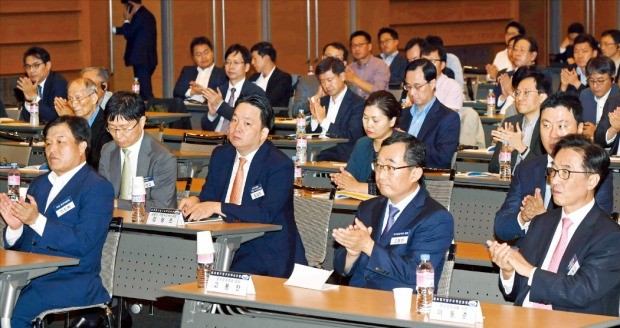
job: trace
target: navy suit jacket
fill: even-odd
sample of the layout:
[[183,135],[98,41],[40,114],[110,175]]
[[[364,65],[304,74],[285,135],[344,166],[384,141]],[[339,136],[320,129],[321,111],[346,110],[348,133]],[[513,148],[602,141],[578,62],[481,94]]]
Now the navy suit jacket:
[[[554,273],[540,269],[549,248],[555,229],[561,222],[561,208],[545,213],[533,220],[527,235],[519,251],[530,264],[537,267],[532,278],[531,288],[527,283],[529,278],[516,274],[513,289],[510,294],[506,294],[500,281],[500,289],[509,301],[515,301],[515,305],[522,305],[526,295],[530,291],[530,301],[552,305],[554,310],[614,316],[618,316],[620,288],[620,232],[620,225],[609,219],[609,215],[601,210],[595,205],[576,230],[569,242],[558,268],[558,272]],[[569,275],[571,263],[574,259],[578,262],[579,268],[573,275]]]
[[604,148],[610,147],[610,154],[616,155],[620,144],[620,133],[616,135],[616,136],[613,142],[609,144],[607,143],[606,134],[608,129],[610,128],[609,113],[614,111],[618,107],[620,106],[620,95],[612,96],[610,95],[604,107],[603,113],[595,131],[594,139],[597,144]]
[[[288,107],[290,99],[293,94],[292,80],[292,76],[276,67],[269,79],[266,90],[266,94],[273,108],[274,107]],[[259,78],[261,73],[255,73],[248,79],[252,82],[254,82]]]
[[[389,66],[390,72],[390,78],[388,86],[392,89],[400,89],[401,85],[405,78],[406,71],[408,63],[408,60],[398,53]],[[383,60],[382,56],[376,56],[379,58]]]
[[[43,94],[39,103],[39,118],[41,122],[50,122],[54,120],[58,117],[54,104],[54,98],[57,97],[67,98],[67,81],[60,75],[53,71],[51,71],[45,81],[43,89]],[[16,99],[20,102],[25,102],[25,97],[22,91],[16,88],[14,91]],[[30,118],[30,112],[25,109],[21,111],[21,119],[28,122]]]
[[[227,103],[228,99],[222,99],[224,100],[217,110],[217,117],[211,122],[208,117],[208,113],[205,113],[201,121],[201,126],[203,130],[214,131],[219,123],[220,117],[230,120],[232,116],[234,108]],[[235,95],[235,105],[239,98],[248,95],[253,94],[257,94],[262,96],[266,96],[264,91],[259,87],[255,84],[246,79],[243,84],[239,94],[239,90],[236,90]],[[229,82],[225,82],[217,87],[220,91],[223,96],[227,96]]]
[[[9,247],[5,240],[4,248],[9,249],[48,255],[76,258],[80,261],[78,265],[61,267],[56,271],[32,280],[27,288],[36,288],[37,294],[47,302],[61,306],[88,305],[110,301],[110,296],[103,286],[100,276],[102,251],[109,225],[113,215],[114,197],[112,185],[88,165],[84,165],[72,178],[45,210],[45,206],[52,186],[48,178],[49,173],[37,178],[29,185],[28,194],[33,196],[37,203],[39,212],[48,219],[42,237],[26,224],[21,236],[13,246]],[[72,202],[75,207],[59,216],[56,211]]]
[[[583,122],[590,122],[596,125],[597,120],[596,116],[597,110],[597,104],[594,98],[595,97],[590,88],[585,88],[579,93],[579,98],[583,107]],[[611,90],[604,107],[603,108],[607,105],[614,96],[620,95],[620,91],[615,83],[612,83]],[[604,110],[601,119],[605,115]]]
[[[455,111],[444,106],[436,97],[435,101],[427,115],[418,134],[417,138],[425,144],[426,156],[425,155],[426,167],[433,168],[451,168],[452,159],[458,147],[460,132],[460,117]],[[399,124],[403,131],[408,132],[412,121],[411,107],[403,109]]]
[[136,12],[129,23],[125,23],[121,26],[116,28],[116,34],[124,36],[127,41],[124,56],[125,66],[131,66],[144,65],[150,68],[156,67],[158,62],[157,57],[157,36],[156,21],[154,16],[145,6],[141,6]]
[[[280,231],[268,232],[260,237],[242,244],[234,256],[231,271],[235,271],[279,277],[289,277],[292,272],[295,263],[307,264],[305,253],[295,221],[293,202],[293,183],[282,183],[293,180],[294,167],[292,161],[269,141],[265,141],[258,149],[250,165],[243,190],[241,205],[226,203],[226,194],[230,183],[233,167],[237,152],[232,144],[227,144],[217,147],[213,152],[208,172],[207,182],[203,187],[199,197],[201,202],[208,201],[221,202],[221,210],[226,216],[223,221],[230,222],[244,222],[274,224],[283,226]],[[262,188],[264,195],[253,199],[252,192],[256,188]]]
[[[521,162],[519,165],[531,159],[547,153],[543,146],[540,136],[540,115],[535,124],[532,134],[531,142],[529,147],[529,151],[526,157]],[[497,142],[494,148],[494,152],[488,167],[489,172],[495,173],[499,173],[500,166],[499,163],[499,155],[501,150],[502,144],[501,142]],[[517,123],[522,130],[523,114],[516,114],[518,115],[511,116],[505,119],[504,122],[512,123],[515,127]],[[517,150],[513,150],[511,153],[511,172],[513,171],[519,154]]]
[[[182,68],[182,69],[179,77],[175,85],[173,93],[173,97],[177,98],[181,98],[186,99],[185,95],[189,87],[191,81],[195,81],[198,75],[197,66],[186,66]],[[207,87],[215,90],[219,86],[223,84],[228,82],[228,78],[225,74],[224,70],[216,66],[214,66],[209,79],[208,85]]]
[[[517,217],[520,212],[521,203],[526,195],[535,195],[535,189],[539,187],[543,199],[545,198],[546,190],[546,172],[548,157],[546,154],[534,158],[521,164],[517,167],[511,180],[510,187],[505,200],[501,207],[497,212],[495,217],[494,226],[495,234],[498,239],[506,241],[515,240],[525,237],[525,232],[519,225]],[[609,214],[613,209],[613,174],[610,172],[598,188],[595,195],[596,204],[604,211]],[[556,208],[552,197],[549,204],[549,210]]]
[[[454,222],[451,214],[441,205],[429,196],[424,188],[420,186],[418,193],[402,212],[385,237],[381,238],[383,222],[388,201],[387,197],[381,196],[360,203],[356,216],[368,227],[373,229],[371,237],[375,242],[371,255],[361,254],[348,273],[344,269],[347,251],[344,247],[340,246],[335,250],[334,259],[334,270],[346,276],[351,276],[350,286],[387,290],[398,287],[405,287],[416,288],[416,270],[419,263],[421,254],[429,254],[435,273],[435,286],[438,286],[440,276],[443,268],[445,255],[454,237]],[[404,244],[391,245],[391,239],[396,236],[408,236]]]
[[[355,94],[351,89],[347,89],[333,124],[330,124],[327,135],[331,137],[346,138],[350,141],[343,143],[339,143],[334,147],[321,151],[316,160],[323,161],[331,161],[348,162],[356,141],[364,135],[364,131],[362,122],[362,118],[364,109],[364,99]],[[326,113],[328,113],[331,105],[330,96],[325,96],[320,99],[320,104],[326,108]],[[320,125],[314,131],[309,124],[309,128],[312,133],[319,133],[323,132]]]

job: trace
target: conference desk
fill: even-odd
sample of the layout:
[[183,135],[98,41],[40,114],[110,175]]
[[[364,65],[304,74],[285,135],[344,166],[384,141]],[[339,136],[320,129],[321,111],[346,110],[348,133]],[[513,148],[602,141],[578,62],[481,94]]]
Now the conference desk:
[[191,116],[190,119],[192,129],[201,130],[201,120],[204,115],[208,112],[208,104],[198,104],[190,102],[184,101],[185,107],[186,105],[187,110]]
[[[307,157],[308,161],[312,161],[321,151],[334,147],[338,144],[348,142],[348,139],[342,138],[320,138],[316,137],[307,139]],[[269,138],[273,144],[290,158],[296,155],[296,140],[289,137],[278,135],[270,135]]]
[[8,250],[0,248],[0,327],[10,327],[10,323],[12,312],[20,291],[33,279],[38,277],[58,270],[58,267],[64,266],[77,265],[80,261],[77,259],[61,257],[39,254]]
[[182,118],[189,117],[192,115],[189,113],[165,112],[155,112],[147,111],[145,114],[147,122],[154,124],[163,123],[168,124],[179,120]]
[[[180,150],[180,146],[183,139],[185,133],[195,134],[210,137],[221,137],[226,135],[226,133],[217,132],[201,130],[190,130],[170,128],[164,128],[162,132],[162,138],[163,142],[167,145],[170,150]],[[156,127],[151,129],[144,130],[151,133],[156,133],[160,131]],[[213,140],[213,144],[220,144],[222,140]]]
[[274,134],[282,135],[286,135],[295,134],[296,132],[297,127],[296,125],[297,119],[295,118],[275,117],[274,124],[272,132]]
[[[396,315],[392,292],[343,286],[335,290],[319,291],[283,285],[286,279],[252,275],[257,294],[244,297],[215,293],[205,293],[198,289],[195,282],[163,288],[161,295],[185,299],[181,328],[204,327],[207,322],[209,327],[347,327],[355,326],[372,327],[380,326],[401,327],[455,327],[450,322],[430,321],[415,312],[415,302],[412,302],[411,314]],[[487,303],[481,303],[484,324],[475,326],[496,327],[580,327],[594,325],[598,327],[609,327],[620,324],[620,318],[613,317],[537,309]],[[241,307],[240,314],[217,314],[202,310],[206,305],[200,302],[216,303],[231,307]]]
[[115,210],[114,217],[119,216],[123,218],[123,228],[119,244],[116,263],[114,283],[114,296],[153,300],[160,296],[160,288],[166,285],[177,284],[196,280],[196,233],[200,231],[211,231],[216,252],[214,267],[218,270],[228,270],[232,261],[234,254],[241,244],[250,240],[261,237],[264,233],[282,230],[280,225],[249,223],[226,223],[222,221],[205,223],[195,223],[187,224],[183,227],[174,227],[131,223],[131,211]]
[[27,138],[35,136],[40,136],[42,131],[45,127],[45,124],[41,124],[34,126],[27,122],[17,121],[13,121],[15,122],[10,122],[0,123],[0,131],[8,132],[9,133],[16,134],[21,137]]
[[488,171],[488,167],[492,157],[493,153],[492,151],[490,152],[485,149],[469,149],[465,150],[457,151],[456,166],[457,171],[472,171],[483,172]]
[[[19,168],[20,173],[21,183],[21,187],[27,187],[32,180],[39,176],[49,172],[50,171],[44,170],[37,170]],[[5,193],[8,189],[8,175],[9,169],[0,169],[0,192]]]

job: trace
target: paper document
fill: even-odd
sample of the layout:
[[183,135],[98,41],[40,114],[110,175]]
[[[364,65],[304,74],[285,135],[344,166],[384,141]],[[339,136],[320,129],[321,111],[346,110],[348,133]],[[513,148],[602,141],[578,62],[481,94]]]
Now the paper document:
[[350,191],[344,190],[340,190],[336,192],[335,199],[352,198],[360,200],[367,200],[376,197],[376,195],[371,195],[369,194]]
[[290,277],[285,283],[285,285],[294,286],[308,289],[319,290],[329,290],[336,289],[340,286],[325,283],[330,276],[333,270],[329,271],[311,267],[299,264],[295,264],[293,272]]

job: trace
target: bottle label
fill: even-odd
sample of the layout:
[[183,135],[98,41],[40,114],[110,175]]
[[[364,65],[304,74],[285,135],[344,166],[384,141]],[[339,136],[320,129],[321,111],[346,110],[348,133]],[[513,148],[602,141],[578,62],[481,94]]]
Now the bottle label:
[[305,127],[306,125],[306,121],[305,117],[298,117],[296,123],[297,126],[301,127]]
[[307,147],[307,139],[303,138],[299,138],[297,139],[296,140],[296,146],[299,147]]
[[197,254],[197,262],[199,263],[210,264],[214,262],[214,253],[208,253],[206,254]]
[[140,91],[140,85],[138,84],[133,84],[132,87],[132,92],[135,93],[139,93]]
[[502,162],[510,162],[511,160],[511,153],[509,152],[501,151],[499,155],[499,161]]
[[8,184],[9,186],[20,185],[20,176],[18,175],[11,175],[13,176],[8,176]]
[[30,113],[37,113],[39,112],[39,108],[38,103],[32,103],[30,106]]
[[132,195],[132,202],[145,202],[145,199],[146,195],[144,194],[140,194],[138,195]]
[[302,168],[300,166],[296,166],[295,168],[294,175],[294,176],[297,180],[297,178],[301,178],[302,176]]
[[435,273],[426,271],[427,272],[420,272],[416,274],[416,283],[417,287],[434,287],[434,274]]

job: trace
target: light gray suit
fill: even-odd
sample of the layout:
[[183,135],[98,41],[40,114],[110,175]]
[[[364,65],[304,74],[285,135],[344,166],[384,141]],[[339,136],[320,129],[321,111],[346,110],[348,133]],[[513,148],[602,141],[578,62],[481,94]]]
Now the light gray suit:
[[[138,157],[138,164],[135,176],[152,177],[154,182],[154,186],[146,189],[147,193],[146,198],[146,211],[150,210],[151,207],[162,208],[176,208],[176,181],[177,177],[176,164],[176,159],[166,147],[148,134],[144,133]],[[131,201],[118,199],[119,196],[121,183],[121,163],[120,150],[117,144],[113,140],[104,145],[101,151],[101,157],[98,172],[114,185],[115,196],[118,200],[118,209],[131,210]]]

